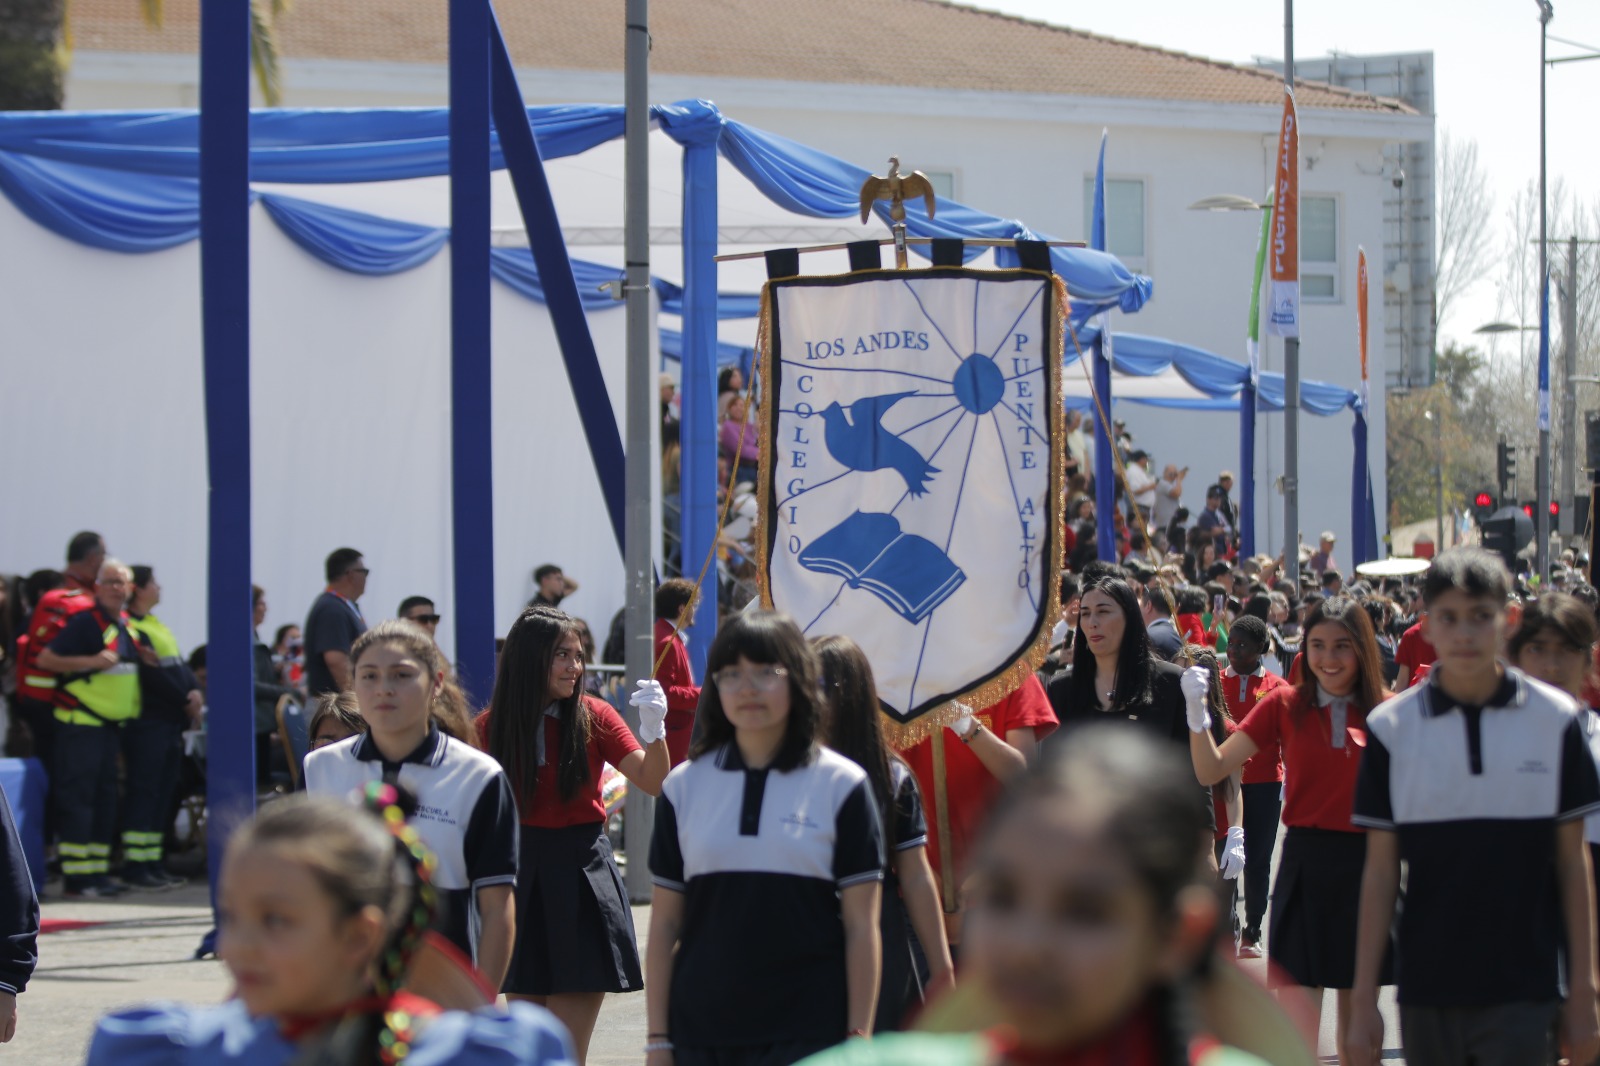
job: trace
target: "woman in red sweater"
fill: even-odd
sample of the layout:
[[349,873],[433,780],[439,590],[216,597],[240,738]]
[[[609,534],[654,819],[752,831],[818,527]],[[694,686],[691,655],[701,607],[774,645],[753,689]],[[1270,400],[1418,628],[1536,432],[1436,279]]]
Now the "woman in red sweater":
[[1366,738],[1366,714],[1390,695],[1383,688],[1381,664],[1370,620],[1357,601],[1342,597],[1318,603],[1307,616],[1304,646],[1307,668],[1298,686],[1276,690],[1256,703],[1233,734],[1219,748],[1212,737],[1204,701],[1205,672],[1192,669],[1184,677],[1194,768],[1202,782],[1216,782],[1240,770],[1251,757],[1280,743],[1286,778],[1282,820],[1287,830],[1271,902],[1269,957],[1292,982],[1305,987],[1319,1012],[1324,988],[1336,988],[1340,1058],[1350,1008],[1357,912],[1366,846],[1365,833],[1351,822],[1355,785]]

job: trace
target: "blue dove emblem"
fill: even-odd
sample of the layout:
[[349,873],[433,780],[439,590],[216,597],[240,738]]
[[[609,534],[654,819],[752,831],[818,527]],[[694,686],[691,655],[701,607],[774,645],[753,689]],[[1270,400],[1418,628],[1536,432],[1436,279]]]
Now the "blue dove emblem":
[[831,456],[845,467],[859,472],[892,468],[902,476],[910,493],[919,497],[927,492],[926,484],[938,470],[930,465],[914,447],[883,427],[882,418],[896,402],[918,393],[911,391],[860,398],[853,402],[847,410],[835,401],[821,412],[825,427],[824,443]]

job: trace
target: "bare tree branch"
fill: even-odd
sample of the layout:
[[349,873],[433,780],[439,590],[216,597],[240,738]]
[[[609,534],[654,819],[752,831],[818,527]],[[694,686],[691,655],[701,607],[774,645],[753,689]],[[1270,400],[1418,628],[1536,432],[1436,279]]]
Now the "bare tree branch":
[[1492,252],[1496,235],[1489,224],[1494,208],[1493,196],[1489,190],[1486,171],[1479,164],[1477,143],[1469,138],[1458,138],[1446,129],[1440,135],[1437,148],[1438,248],[1435,288],[1436,316],[1439,325],[1443,324],[1455,299],[1487,276],[1493,264]]

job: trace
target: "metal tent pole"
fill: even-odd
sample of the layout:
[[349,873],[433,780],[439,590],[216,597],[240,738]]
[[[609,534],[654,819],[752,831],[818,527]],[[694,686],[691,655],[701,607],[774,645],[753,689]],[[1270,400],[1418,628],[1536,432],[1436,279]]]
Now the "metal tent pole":
[[[627,0],[625,60],[625,140],[626,378],[626,481],[627,507],[625,555],[626,586],[625,649],[626,683],[653,676],[652,462],[652,428],[657,418],[654,375],[650,362],[649,171],[649,55],[648,0]],[[650,881],[647,860],[653,820],[653,801],[641,789],[628,790],[625,821],[626,883],[630,898],[636,902],[649,899]]]

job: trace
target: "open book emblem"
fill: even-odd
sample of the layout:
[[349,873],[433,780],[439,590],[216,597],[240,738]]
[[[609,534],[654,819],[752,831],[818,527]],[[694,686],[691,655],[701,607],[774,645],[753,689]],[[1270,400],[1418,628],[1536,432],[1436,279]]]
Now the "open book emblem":
[[842,576],[851,588],[863,589],[875,595],[913,625],[922,622],[966,580],[966,576],[937,545],[923,537],[903,532],[898,521],[891,514],[855,512],[834,528],[819,536],[799,553],[799,565],[812,571]]

